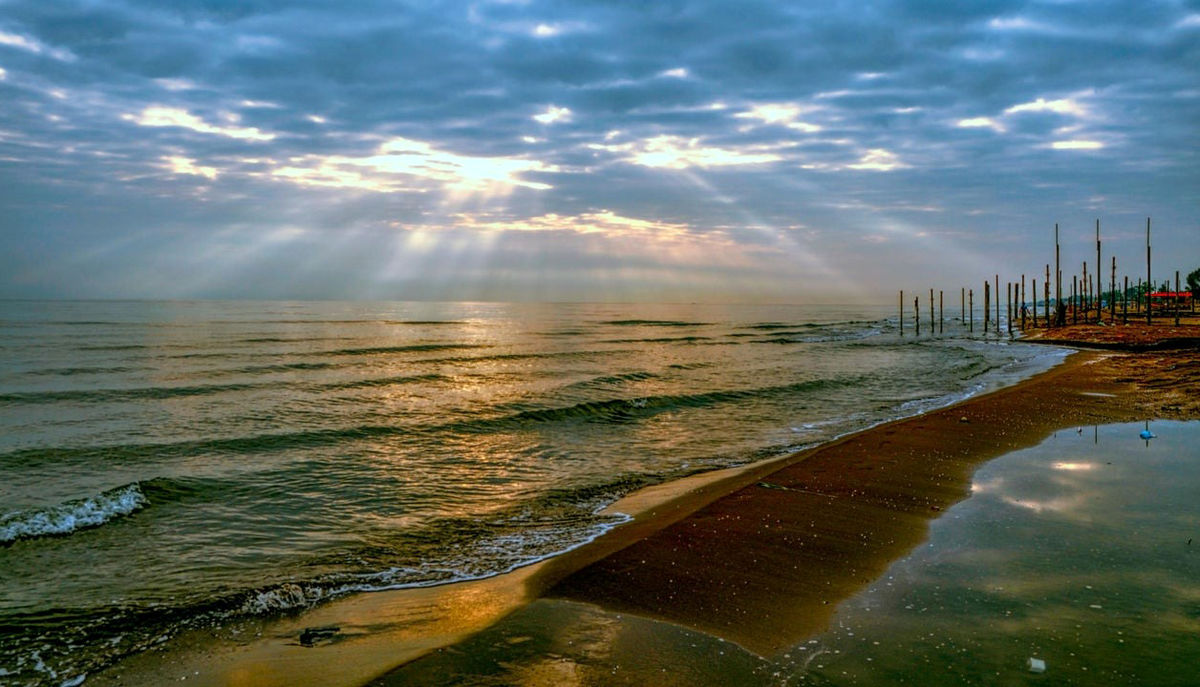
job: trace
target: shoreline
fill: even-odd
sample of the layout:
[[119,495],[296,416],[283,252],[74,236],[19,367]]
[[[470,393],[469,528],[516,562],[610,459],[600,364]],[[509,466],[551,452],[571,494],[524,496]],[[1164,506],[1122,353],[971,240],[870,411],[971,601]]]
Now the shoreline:
[[[1029,379],[936,410],[866,428],[812,448],[756,464],[705,473],[639,490],[606,508],[632,515],[632,519],[592,542],[546,560],[490,578],[438,586],[356,594],[292,616],[239,623],[236,633],[190,629],[160,647],[128,658],[88,679],[89,684],[138,684],[186,677],[191,684],[319,685],[368,683],[490,626],[540,598],[564,599],[701,629],[762,653],[779,645],[778,626],[793,623],[807,633],[827,621],[834,607],[924,538],[930,520],[947,505],[966,497],[972,469],[993,457],[1036,442],[1050,432],[1045,427],[1083,419],[1085,424],[1141,418],[1149,407],[1145,402],[1127,403],[1124,411],[1113,412],[1114,399],[1132,400],[1137,394],[1129,380],[1120,381],[1122,365],[1111,362],[1128,354],[1080,353]],[[759,523],[747,528],[752,513],[772,513],[784,503],[808,500],[820,510],[842,495],[853,495],[855,504],[866,494],[864,477],[881,465],[855,467],[850,482],[811,484],[822,460],[864,442],[946,452],[919,437],[934,422],[975,429],[996,421],[995,399],[1029,394],[1029,387],[1053,389],[1061,400],[1064,387],[1053,382],[1064,375],[1082,377],[1088,394],[1073,411],[1051,420],[1048,414],[985,451],[978,443],[944,459],[942,478],[922,477],[892,496],[907,499],[907,508],[893,511],[877,502],[843,523],[864,522],[875,533],[890,527],[887,547],[860,561],[830,552],[849,541],[829,534],[824,553],[802,578],[783,588],[763,585],[766,568],[750,566],[729,547],[743,541],[752,555],[769,558],[777,553],[762,537],[764,524],[795,537],[799,524]],[[297,638],[306,627],[337,625],[338,633],[312,647],[301,646]],[[682,588],[665,568],[683,568],[695,572],[684,604],[671,596]],[[821,595],[807,594],[787,609],[778,609],[780,597],[813,585],[820,581]],[[764,611],[773,622],[756,622],[758,632],[739,630],[743,617]],[[722,551],[722,566],[686,555]],[[1095,389],[1096,364],[1109,369],[1105,389]],[[712,593],[740,599],[735,605],[714,605]],[[906,474],[912,460],[900,460],[889,471]],[[1183,413],[1200,418],[1194,406]],[[699,524],[705,536],[693,538]],[[1175,414],[1167,403],[1160,411]]]

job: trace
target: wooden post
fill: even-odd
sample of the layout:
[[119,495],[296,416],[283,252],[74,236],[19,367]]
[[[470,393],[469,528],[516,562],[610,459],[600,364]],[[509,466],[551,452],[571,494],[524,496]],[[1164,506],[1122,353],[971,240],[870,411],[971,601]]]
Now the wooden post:
[[1012,310],[1012,299],[1013,286],[1011,282],[1007,282],[1006,318],[1007,324],[1007,328],[1010,338],[1012,335],[1012,325],[1013,321]]
[[1072,275],[1072,324],[1077,324],[1078,300],[1078,279],[1077,275]]
[[944,334],[944,292],[939,289],[939,334]]
[[1020,327],[1023,332],[1026,328],[1026,303],[1025,280],[1025,276],[1023,273],[1021,277],[1020,294],[1019,298],[1021,302],[1020,308],[1021,323]]
[[1096,276],[1096,298],[1097,322],[1102,321],[1102,307],[1103,305],[1101,296],[1102,288],[1102,273],[1101,250],[1100,227],[1100,220],[1096,219],[1096,247],[1097,251]]
[[1173,298],[1175,315],[1174,322],[1175,326],[1179,326],[1180,322],[1180,304],[1178,295],[1181,291],[1180,274],[1178,270],[1175,271],[1175,295]]
[[1148,216],[1146,226],[1146,255],[1147,275],[1146,282],[1147,286],[1146,301],[1146,321],[1148,325],[1152,323],[1152,311],[1150,294],[1153,290],[1153,284],[1151,276],[1151,253],[1150,230],[1150,219]]
[[904,301],[903,290],[900,290],[899,295],[899,333],[900,337],[904,337],[904,324],[903,313]]
[[1038,325],[1037,306],[1037,283],[1036,279],[1031,279],[1031,288],[1033,296],[1032,319],[1032,325],[1035,329]]
[[966,296],[966,291],[965,287],[961,287],[960,296],[960,306],[961,310],[960,317],[960,323],[966,322],[966,307],[967,303]]
[[1051,327],[1050,310],[1049,306],[1050,302],[1050,285],[1048,277],[1044,284],[1044,300],[1045,304],[1044,308],[1046,321],[1046,328],[1048,329]]
[[915,334],[918,338],[920,335],[920,320],[919,301],[919,297],[914,297],[914,310]]
[[995,310],[996,317],[995,320],[995,333],[1000,336],[1001,332],[1000,325],[1001,321],[1000,314],[998,273],[994,278],[995,280],[994,290]]
[[1124,288],[1122,294],[1122,298],[1123,324],[1128,324],[1128,299],[1129,279],[1127,274],[1124,278]]
[[936,329],[934,319],[934,291],[931,287],[930,292],[930,298],[929,302],[930,312],[930,332],[931,336],[936,334]]
[[1110,296],[1110,320],[1112,324],[1116,324],[1116,299],[1115,284],[1116,258],[1114,254],[1111,259]]
[[1085,260],[1082,265],[1083,271],[1080,284],[1082,300],[1082,309],[1085,314],[1084,321],[1087,322],[1087,313],[1090,309],[1091,304],[1090,299],[1090,279],[1087,270],[1087,263]]
[[985,280],[984,283],[984,301],[983,305],[984,315],[984,328],[983,330],[985,337],[989,329],[990,317],[990,283]]
[[1045,293],[1044,304],[1044,309],[1046,328],[1049,329],[1051,325],[1050,314],[1050,304],[1049,300],[1050,286],[1050,279],[1049,264],[1047,264],[1045,270],[1045,277],[1044,288]]
[[968,292],[970,316],[969,323],[969,332],[973,333],[974,314],[973,305],[973,289]]
[[[1059,307],[1062,302],[1062,280],[1060,260],[1059,228],[1056,222],[1055,229],[1055,269],[1056,281],[1055,296],[1056,314],[1058,311]],[[1055,326],[1066,323],[1058,321],[1057,316],[1055,319]]]

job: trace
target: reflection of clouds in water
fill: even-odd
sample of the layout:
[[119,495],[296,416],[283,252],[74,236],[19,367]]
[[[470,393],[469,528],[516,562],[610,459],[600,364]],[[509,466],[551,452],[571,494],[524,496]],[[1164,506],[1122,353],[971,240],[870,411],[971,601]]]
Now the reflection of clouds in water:
[[1200,422],[1160,423],[1156,430],[1162,438],[1145,450],[1133,424],[1098,427],[1098,442],[1066,432],[1032,448],[1009,454],[981,467],[972,482],[972,495],[932,523],[929,540],[894,565],[866,591],[838,608],[838,627],[817,639],[838,654],[825,658],[823,670],[810,665],[807,675],[836,684],[893,684],[895,675],[913,675],[922,666],[914,657],[946,668],[921,674],[921,685],[1025,684],[1027,656],[1043,657],[1055,684],[1194,684],[1194,658],[1200,652],[1200,503],[1194,498],[1200,470],[1194,445],[1200,437]]

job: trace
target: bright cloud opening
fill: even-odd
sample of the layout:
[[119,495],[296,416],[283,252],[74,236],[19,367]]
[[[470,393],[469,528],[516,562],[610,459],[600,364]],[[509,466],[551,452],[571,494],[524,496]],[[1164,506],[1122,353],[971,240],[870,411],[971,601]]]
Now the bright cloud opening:
[[777,104],[763,104],[757,105],[747,111],[733,115],[738,118],[759,120],[765,124],[779,124],[808,133],[815,133],[822,130],[821,126],[801,121],[797,121],[797,117],[804,113],[814,110],[815,108],[783,103]]
[[973,118],[961,119],[957,121],[956,125],[961,128],[989,128],[1001,133],[1006,131],[1006,127],[1002,124],[991,118],[987,117],[977,117]]
[[659,77],[684,79],[689,77],[690,75],[689,71],[685,68],[675,68],[660,72]]
[[594,144],[590,146],[594,149],[625,153],[624,161],[653,168],[685,169],[691,167],[711,167],[770,163],[782,159],[778,154],[762,151],[762,147],[751,147],[743,150],[702,145],[699,138],[687,138],[671,135],[664,135],[633,143],[606,145]]
[[897,169],[906,168],[910,166],[900,161],[897,155],[885,149],[870,149],[864,154],[858,163],[847,165],[848,169],[880,171],[891,171]]
[[125,114],[122,118],[142,126],[157,127],[176,127],[189,129],[197,132],[218,135],[238,139],[261,141],[274,140],[275,134],[265,133],[254,127],[220,126],[209,123],[183,109],[158,106],[146,107],[139,115]]
[[1053,142],[1050,147],[1056,150],[1094,150],[1104,148],[1104,143],[1092,140],[1064,140]]
[[551,105],[546,111],[540,114],[533,116],[533,119],[540,123],[549,125],[561,121],[569,121],[572,115],[571,109],[564,107],[559,107]]
[[201,176],[212,180],[218,178],[218,170],[213,167],[196,165],[195,160],[180,156],[170,156],[162,158],[172,173],[177,174]]
[[269,173],[279,179],[303,185],[363,189],[377,192],[422,191],[427,189],[419,184],[420,180],[433,181],[456,189],[475,190],[520,187],[541,190],[552,188],[547,184],[523,180],[518,175],[528,172],[555,172],[557,168],[539,161],[520,158],[466,156],[439,150],[424,142],[401,138],[394,138],[381,145],[373,155],[363,157],[310,155],[291,158],[288,165],[276,168]]
[[45,55],[61,61],[74,61],[74,55],[67,51],[46,46],[36,39],[18,34],[0,31],[0,44],[40,55]]
[[1004,110],[1005,115],[1019,114],[1025,112],[1048,112],[1083,117],[1088,116],[1088,111],[1085,106],[1070,98],[1051,100],[1047,100],[1038,97],[1035,101],[1015,105]]

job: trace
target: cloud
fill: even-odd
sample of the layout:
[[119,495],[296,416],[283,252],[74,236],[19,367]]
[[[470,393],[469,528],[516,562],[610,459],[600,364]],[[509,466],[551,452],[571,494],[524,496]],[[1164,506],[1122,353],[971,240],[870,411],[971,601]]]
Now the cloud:
[[857,163],[845,166],[849,169],[879,171],[891,171],[905,168],[909,166],[901,161],[896,154],[885,149],[872,149],[867,151]]
[[180,156],[170,156],[162,158],[172,173],[177,174],[202,176],[214,181],[218,176],[218,169],[208,166],[197,166],[195,160]]
[[459,190],[478,190],[501,191],[517,187],[539,190],[551,189],[550,185],[523,179],[520,175],[531,172],[556,172],[557,168],[539,161],[520,158],[467,156],[440,150],[425,142],[402,138],[394,138],[383,143],[370,155],[359,156],[337,155],[307,155],[292,157],[286,164],[273,167],[268,173],[272,178],[301,185],[356,189],[385,193],[407,191],[421,192],[430,188],[426,182]]
[[739,113],[733,116],[740,118],[758,120],[766,124],[778,124],[807,133],[816,133],[822,130],[821,126],[795,119],[801,114],[819,109],[811,106],[803,106],[786,103],[769,103],[756,105],[747,111]]
[[963,128],[990,128],[997,132],[1002,133],[1006,131],[1006,127],[1001,123],[989,117],[976,117],[961,119],[956,122],[956,126]]
[[[222,126],[211,124],[183,109],[161,106],[148,106],[139,115],[125,114],[122,118],[144,127],[173,127],[189,129],[197,132],[222,136],[237,139],[257,141],[269,141],[275,139],[275,134],[263,132],[254,127]],[[236,120],[235,116],[230,118]]]
[[622,144],[590,144],[592,149],[618,153],[623,161],[647,167],[681,170],[693,167],[703,168],[765,164],[782,160],[781,156],[773,152],[767,152],[756,146],[738,148],[710,146],[704,145],[699,137],[689,138],[673,135],[660,135],[648,139]]
[[5,31],[0,31],[0,45],[14,48],[39,55],[45,55],[60,61],[71,62],[76,57],[68,51],[47,46],[35,38]]
[[1105,147],[1102,142],[1091,140],[1076,140],[1067,140],[1055,141],[1050,144],[1051,148],[1057,150],[1097,150]]
[[554,123],[570,121],[572,114],[571,109],[564,107],[559,107],[550,105],[545,112],[533,116],[533,119],[540,123],[549,125]]
[[1031,113],[1048,112],[1079,117],[1086,117],[1089,113],[1085,106],[1073,99],[1068,98],[1049,100],[1040,97],[1033,101],[1014,105],[1004,110],[1003,115],[1013,115],[1023,113]]

